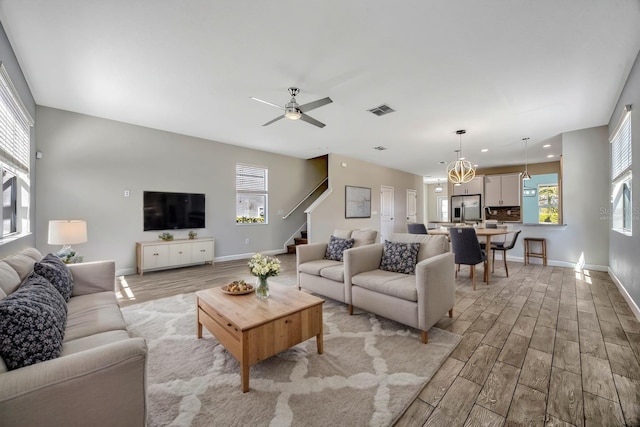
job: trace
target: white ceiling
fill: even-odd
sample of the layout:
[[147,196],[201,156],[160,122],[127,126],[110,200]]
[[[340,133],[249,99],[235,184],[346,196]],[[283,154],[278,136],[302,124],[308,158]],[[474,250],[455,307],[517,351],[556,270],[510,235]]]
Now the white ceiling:
[[[524,137],[529,137],[529,162],[549,161],[547,154],[560,155],[560,133],[607,124],[640,46],[640,0],[422,0],[397,2],[373,0],[344,1],[248,0],[239,1],[187,0],[0,0],[0,18],[19,60],[37,104],[307,159],[331,152],[422,175],[445,177],[443,161],[454,161],[459,141],[456,129],[468,130],[462,140],[464,156],[484,167],[524,162]],[[282,113],[278,109],[249,99],[254,96],[277,104],[286,104],[290,85],[300,87],[299,104],[329,96],[335,101],[308,114],[327,125],[321,129],[300,121],[280,120],[265,128],[261,125]],[[385,103],[398,111],[379,118],[365,110]],[[373,150],[374,145],[387,147],[385,151]]]

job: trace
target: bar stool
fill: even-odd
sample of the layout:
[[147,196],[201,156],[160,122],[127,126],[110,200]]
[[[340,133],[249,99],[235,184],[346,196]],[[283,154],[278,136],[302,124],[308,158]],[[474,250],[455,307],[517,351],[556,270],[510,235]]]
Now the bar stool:
[[[524,238],[525,258],[525,265],[529,264],[529,257],[535,257],[543,259],[543,266],[547,266],[546,238],[532,238],[528,237]],[[540,252],[532,252],[530,249],[530,242],[540,243]]]

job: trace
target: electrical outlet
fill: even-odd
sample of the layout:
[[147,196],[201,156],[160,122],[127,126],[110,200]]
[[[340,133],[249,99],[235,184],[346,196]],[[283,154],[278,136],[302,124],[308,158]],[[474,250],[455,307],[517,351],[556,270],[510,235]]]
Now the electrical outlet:
[[130,197],[130,190],[124,190],[124,197]]
[[245,239],[245,244],[249,244],[250,243],[250,239],[248,238]]

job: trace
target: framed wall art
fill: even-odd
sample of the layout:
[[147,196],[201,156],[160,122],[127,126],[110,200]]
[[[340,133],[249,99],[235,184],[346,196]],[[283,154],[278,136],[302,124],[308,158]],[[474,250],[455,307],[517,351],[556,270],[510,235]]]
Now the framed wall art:
[[371,218],[371,188],[352,186],[347,185],[345,188],[345,218]]

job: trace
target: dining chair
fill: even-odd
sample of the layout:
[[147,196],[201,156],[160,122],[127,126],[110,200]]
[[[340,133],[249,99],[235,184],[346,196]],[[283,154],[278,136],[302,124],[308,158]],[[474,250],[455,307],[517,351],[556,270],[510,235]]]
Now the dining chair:
[[509,277],[508,269],[506,259],[506,252],[514,247],[516,243],[518,237],[522,230],[518,230],[513,233],[512,239],[508,244],[506,240],[503,242],[491,242],[492,258],[492,273],[495,265],[495,251],[502,251],[502,255],[504,263],[506,273],[506,277]]
[[[472,280],[473,291],[476,289],[475,282],[475,266],[480,263],[483,263],[484,281],[487,282],[488,276],[487,262],[488,258],[486,252],[481,249],[475,229],[471,227],[453,227],[449,229],[449,234],[452,250],[455,256],[455,264],[462,265],[470,265],[470,276]],[[457,270],[456,275],[457,278]]]
[[428,234],[425,224],[421,223],[409,223],[408,225],[407,223],[408,229],[408,233],[411,234]]

